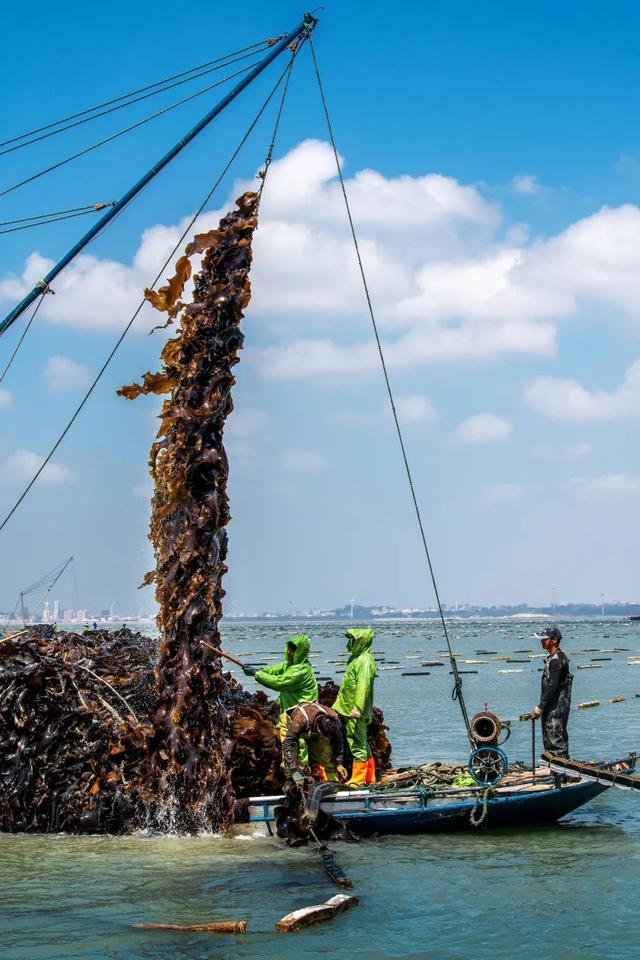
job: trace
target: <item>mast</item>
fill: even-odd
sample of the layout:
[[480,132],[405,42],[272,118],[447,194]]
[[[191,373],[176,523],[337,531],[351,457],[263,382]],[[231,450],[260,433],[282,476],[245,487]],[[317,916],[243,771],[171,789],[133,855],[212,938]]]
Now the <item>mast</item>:
[[311,13],[305,13],[301,22],[292,30],[275,44],[265,58],[261,61],[154,165],[122,197],[58,262],[11,311],[0,324],[0,337],[39,296],[46,292],[53,281],[62,271],[138,194],[168,164],[203,130],[293,42],[303,33],[312,31],[318,21]]

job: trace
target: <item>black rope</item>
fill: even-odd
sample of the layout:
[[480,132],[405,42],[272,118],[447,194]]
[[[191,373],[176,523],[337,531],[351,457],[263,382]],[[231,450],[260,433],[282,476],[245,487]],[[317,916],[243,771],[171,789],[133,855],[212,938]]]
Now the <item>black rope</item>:
[[209,68],[186,78],[167,85],[162,88],[142,95],[89,116],[61,126],[57,129],[46,132],[0,151],[0,157],[84,124],[162,93],[166,91],[185,84],[237,62],[253,57],[250,66],[257,62],[263,50],[261,49],[235,58],[218,65]]
[[68,122],[119,102],[130,98],[194,72],[218,63],[226,61],[235,56],[257,48],[268,47],[282,37],[278,37],[274,40],[264,40],[239,49],[226,55],[204,63],[161,80],[129,92],[76,113],[33,129],[22,134],[0,142],[0,147],[4,147],[17,141]]
[[12,353],[0,376],[0,383],[1,385],[14,360],[29,330],[48,291],[45,290],[39,300],[38,300],[20,337],[17,344]]
[[21,181],[16,183],[0,192],[0,198],[25,185],[108,143],[129,132],[136,129],[207,92],[252,69],[253,64],[249,64],[240,70],[217,81],[174,103],[93,144],[86,148],[59,161]]
[[96,213],[107,207],[115,206],[115,201],[110,203],[100,204],[93,207],[76,212],[71,212],[57,216],[50,215],[46,218],[35,222],[26,223],[5,229],[0,230],[0,235],[8,234],[22,231],[28,229],[79,217],[92,213]]
[[402,457],[430,576],[448,649],[450,661],[454,677],[454,686],[451,699],[458,700],[467,731],[470,725],[462,690],[462,681],[452,649],[427,540],[402,433],[381,341],[370,294],[340,163],[336,144],[312,37],[308,36],[310,47],[329,135],[333,151],[345,206],[371,321],[401,451]]
[[43,220],[47,218],[83,211],[87,211],[100,210],[108,206],[112,206],[114,202],[109,202],[105,203],[91,204],[68,209],[24,217],[15,218],[10,220],[0,221],[0,226],[6,226],[36,220]]
[[[0,533],[4,528],[23,502],[69,432],[137,318],[146,301],[146,296],[141,301],[120,335],[85,394],[83,398],[33,477],[0,523]],[[222,171],[186,227],[158,272],[150,287],[155,287],[180,246],[211,198],[243,147],[281,84],[290,73],[299,48],[292,55],[290,61],[282,72]]]

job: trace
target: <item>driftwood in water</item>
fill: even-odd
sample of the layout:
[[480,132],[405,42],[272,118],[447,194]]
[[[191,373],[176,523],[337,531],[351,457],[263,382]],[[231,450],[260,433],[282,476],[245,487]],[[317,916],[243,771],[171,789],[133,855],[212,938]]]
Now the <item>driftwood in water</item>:
[[179,931],[186,932],[215,932],[220,933],[243,934],[247,933],[247,922],[243,920],[239,921],[220,921],[198,924],[185,925],[181,924],[159,923],[140,923],[133,925],[137,929],[149,930],[153,929]]
[[[156,294],[146,293],[153,305],[169,314],[169,322],[182,310],[178,334],[167,342],[162,352],[163,370],[157,374],[146,373],[141,384],[123,388],[118,392],[130,400],[141,394],[169,394],[160,414],[161,426],[151,451],[150,466],[155,485],[150,531],[157,567],[143,582],[155,582],[161,642],[157,672],[158,700],[152,718],[156,732],[150,750],[155,778],[167,782],[167,790],[187,819],[182,825],[205,824],[220,827],[229,817],[231,794],[225,751],[231,715],[223,704],[225,683],[219,658],[209,648],[219,646],[227,539],[226,526],[230,518],[227,490],[228,465],[223,443],[224,422],[233,408],[231,389],[236,381],[232,372],[244,339],[238,327],[250,298],[251,241],[257,221],[258,194],[246,193],[238,199],[236,209],[222,219],[218,229],[196,237],[176,266],[176,276]],[[205,251],[199,275],[195,276],[193,302],[186,307],[178,300],[191,271],[188,256]]]
[[307,926],[328,920],[354,906],[358,905],[359,901],[358,897],[339,894],[324,903],[301,908],[290,913],[281,919],[276,925],[275,929],[279,932],[292,932]]

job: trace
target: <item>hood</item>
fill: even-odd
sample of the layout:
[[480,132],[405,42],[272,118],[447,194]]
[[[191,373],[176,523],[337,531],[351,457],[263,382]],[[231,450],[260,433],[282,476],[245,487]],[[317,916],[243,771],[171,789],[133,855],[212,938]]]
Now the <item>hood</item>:
[[354,629],[346,631],[347,643],[347,649],[352,656],[357,656],[370,649],[373,641],[374,633],[373,629],[368,628],[362,629]]
[[308,658],[310,647],[310,640],[308,636],[301,634],[290,637],[285,644],[285,659],[287,659],[287,648],[290,643],[295,645],[296,651],[291,662],[295,664],[301,663]]

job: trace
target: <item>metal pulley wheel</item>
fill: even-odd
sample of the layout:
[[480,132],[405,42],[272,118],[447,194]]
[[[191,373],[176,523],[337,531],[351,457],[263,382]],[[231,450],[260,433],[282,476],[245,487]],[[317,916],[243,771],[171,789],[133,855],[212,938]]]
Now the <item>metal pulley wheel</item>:
[[504,751],[495,745],[487,745],[476,749],[471,755],[468,765],[469,773],[480,786],[493,786],[500,782],[508,771],[508,759]]

